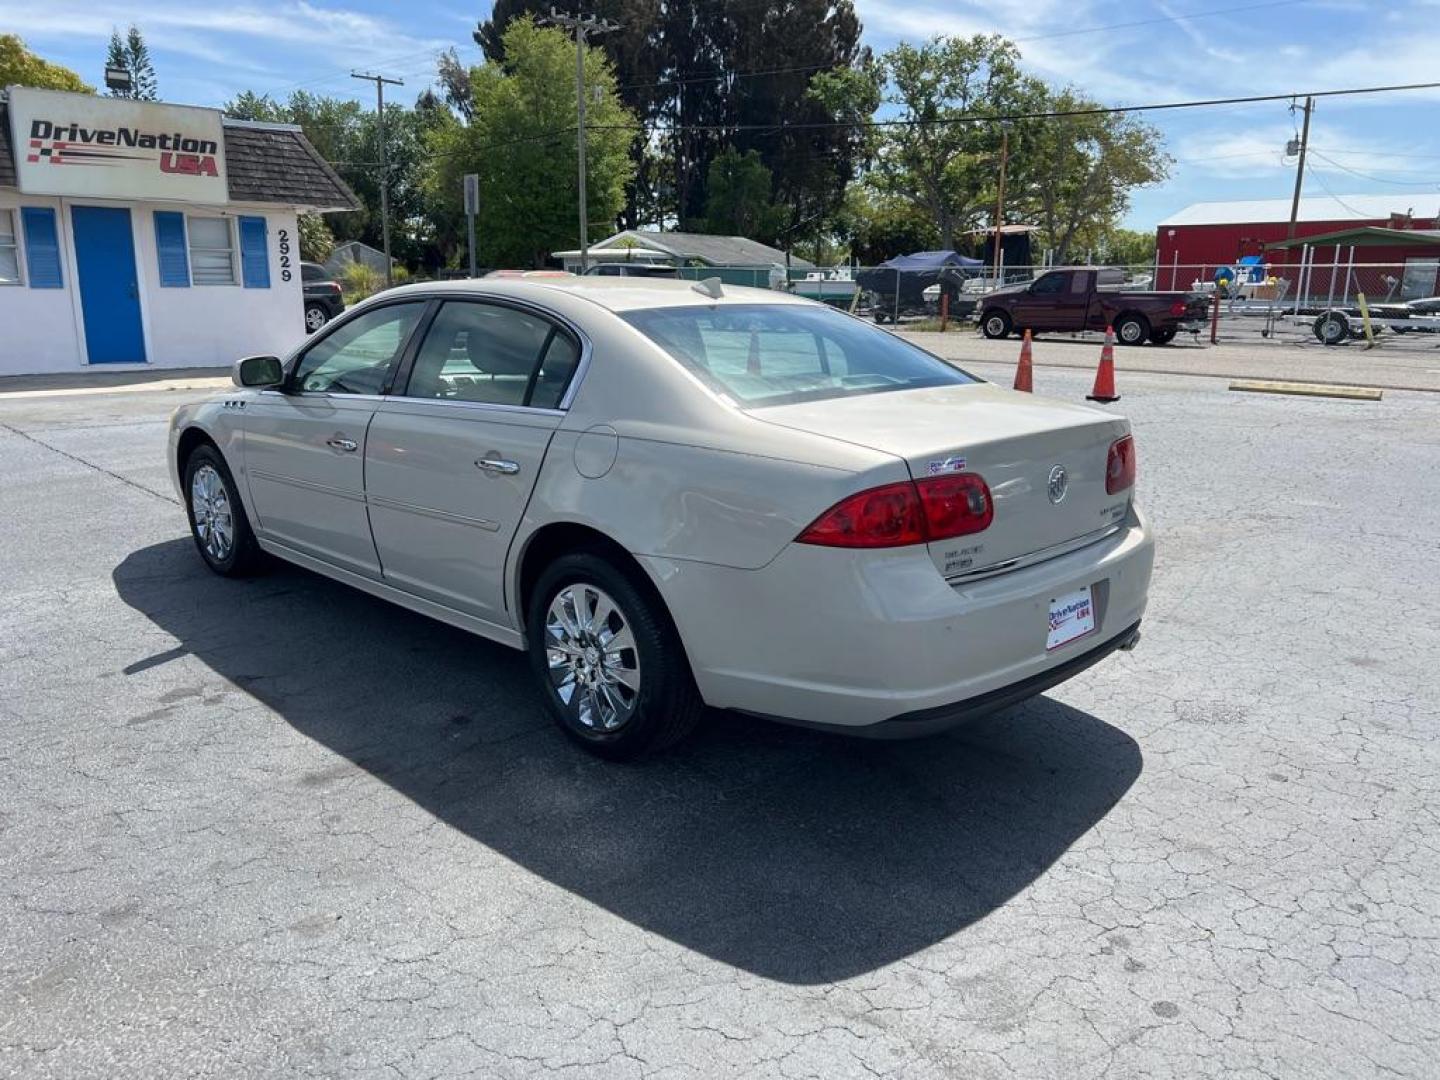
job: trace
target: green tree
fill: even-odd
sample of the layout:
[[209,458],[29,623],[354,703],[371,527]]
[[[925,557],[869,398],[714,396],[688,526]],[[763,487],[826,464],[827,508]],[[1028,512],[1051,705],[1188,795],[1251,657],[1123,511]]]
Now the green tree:
[[[1067,262],[1077,247],[1097,248],[1114,223],[1128,210],[1130,191],[1165,180],[1173,160],[1164,152],[1162,134],[1152,126],[1120,113],[1093,113],[1028,121],[1020,152],[1014,206],[1040,228],[1040,239],[1057,263]],[[1046,92],[1038,99],[1047,112],[1065,113],[1100,107],[1072,90],[1065,89],[1055,93]]]
[[77,73],[60,65],[46,61],[28,49],[17,34],[0,34],[0,87],[12,85],[88,93],[95,93],[95,88],[85,83]]
[[[615,66],[621,101],[643,124],[629,150],[637,168],[623,217],[629,225],[675,218],[686,228],[704,224],[711,161],[731,148],[739,152],[757,151],[772,176],[774,201],[786,213],[782,232],[790,236],[823,221],[840,204],[854,169],[858,134],[852,128],[820,126],[829,116],[823,103],[809,94],[812,74],[867,62],[869,53],[860,43],[861,26],[851,0],[783,0],[773,3],[676,3],[659,0],[575,0],[565,10],[611,19],[622,27],[595,40]],[[474,37],[492,63],[507,59],[503,32],[514,20],[549,10],[553,0],[495,0],[492,17],[478,27]]]
[[775,206],[772,201],[772,175],[755,149],[741,153],[733,148],[728,148],[711,161],[706,183],[705,230],[717,234],[746,236],[768,243],[772,242],[785,214],[784,208]]
[[[435,204],[456,210],[461,200],[463,174],[473,172],[479,175],[480,207],[477,223],[483,261],[490,265],[538,267],[551,252],[578,245],[575,129],[577,118],[574,84],[575,51],[573,41],[561,31],[517,18],[503,33],[505,60],[471,70],[474,119],[467,126],[452,117],[436,121],[425,136],[432,168],[427,183]],[[615,220],[625,202],[625,189],[635,173],[629,150],[636,128],[635,118],[619,101],[613,67],[598,48],[587,48],[583,61],[585,80],[595,98],[587,104],[587,212],[592,226],[602,229]]]
[[1095,254],[1098,260],[1110,264],[1135,267],[1152,265],[1155,257],[1156,236],[1153,231],[1134,230],[1112,225],[1103,230],[1094,244]]
[[[284,103],[245,91],[221,107],[227,115],[247,120],[290,123],[300,126],[306,137],[354,191],[363,206],[359,212],[325,214],[325,222],[337,242],[357,240],[377,248],[382,245],[380,128],[377,115],[356,101],[296,91]],[[406,264],[435,263],[433,218],[423,184],[426,134],[435,121],[433,110],[390,103],[386,107],[386,136],[390,159],[389,188],[393,255]]]
[[919,46],[903,43],[881,56],[879,70],[887,82],[883,101],[894,109],[895,124],[885,128],[879,137],[872,180],[882,193],[906,200],[934,220],[944,248],[954,248],[959,237],[984,223],[987,208],[992,207],[1001,147],[1001,130],[997,123],[974,121],[975,116],[996,116],[1014,112],[1032,90],[1019,69],[1019,53],[1013,44],[996,35],[978,35],[968,38],[935,38]]
[[844,209],[837,217],[837,231],[848,238],[852,255],[862,265],[875,265],[896,255],[938,249],[942,246],[939,231],[933,219],[910,200],[877,192],[864,183],[853,185],[847,196]]
[[334,236],[321,214],[300,214],[297,220],[297,229],[299,238],[301,258],[307,261],[321,263],[328,258],[336,246]]
[[131,86],[128,90],[109,90],[109,96],[138,100],[153,101],[158,99],[158,84],[148,48],[138,27],[132,23],[123,39],[117,30],[112,30],[107,52],[106,67],[122,68],[130,73]]

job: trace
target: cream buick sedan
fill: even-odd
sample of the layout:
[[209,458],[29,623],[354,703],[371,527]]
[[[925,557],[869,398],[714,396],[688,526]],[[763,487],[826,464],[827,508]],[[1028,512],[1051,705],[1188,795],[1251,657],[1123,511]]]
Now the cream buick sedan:
[[972,377],[891,334],[831,308],[776,292],[676,281],[591,277],[491,280],[398,287],[353,308],[286,358],[250,357],[235,365],[236,389],[176,410],[170,430],[169,459],[201,557],[217,574],[242,575],[266,552],[531,655],[538,691],[560,727],[592,752],[631,758],[679,740],[708,706],[881,737],[926,733],[1033,696],[1137,641],[1153,562],[1150,529],[1133,499],[1136,459],[1128,421],[1098,409],[1019,394]]

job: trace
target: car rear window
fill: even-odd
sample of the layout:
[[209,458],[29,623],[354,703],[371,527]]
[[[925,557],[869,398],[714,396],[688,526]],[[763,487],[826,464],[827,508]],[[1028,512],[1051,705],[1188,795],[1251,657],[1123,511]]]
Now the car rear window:
[[781,304],[727,305],[632,310],[620,315],[721,395],[740,405],[752,407],[899,390],[972,383],[978,380],[897,337],[846,314],[819,305]]

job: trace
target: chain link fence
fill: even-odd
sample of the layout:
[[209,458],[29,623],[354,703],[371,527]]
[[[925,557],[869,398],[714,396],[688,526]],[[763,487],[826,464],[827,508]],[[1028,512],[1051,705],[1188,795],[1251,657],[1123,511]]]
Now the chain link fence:
[[[1100,292],[1151,291],[1199,293],[1209,297],[1215,339],[1221,344],[1275,342],[1334,345],[1366,338],[1366,315],[1375,343],[1398,348],[1440,348],[1440,259],[1411,259],[1401,263],[1358,263],[1339,257],[1323,258],[1297,254],[1292,263],[1135,265],[1100,267]],[[1055,266],[1004,266],[997,277],[993,268],[956,268],[919,273],[884,267],[843,266],[816,269],[775,266],[682,267],[680,275],[693,281],[718,276],[725,284],[783,290],[848,310],[857,315],[913,329],[941,329],[973,331],[985,307],[985,297],[999,287],[1025,287]],[[1212,329],[1208,327],[1195,340],[1177,338],[1179,344],[1209,343]]]

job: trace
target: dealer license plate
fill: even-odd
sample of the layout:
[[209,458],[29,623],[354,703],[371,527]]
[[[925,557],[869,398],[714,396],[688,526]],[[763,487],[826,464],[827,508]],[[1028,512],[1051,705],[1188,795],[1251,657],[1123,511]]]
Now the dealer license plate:
[[1046,650],[1055,649],[1094,631],[1096,627],[1095,615],[1090,585],[1063,595],[1050,601]]

